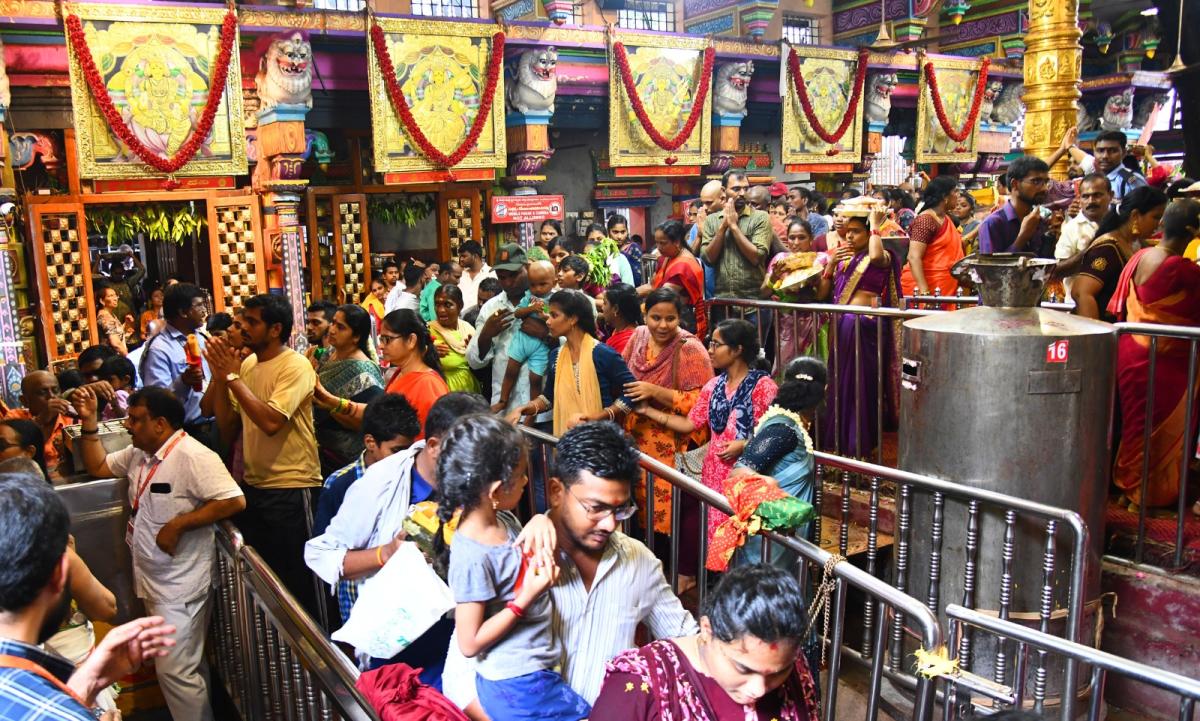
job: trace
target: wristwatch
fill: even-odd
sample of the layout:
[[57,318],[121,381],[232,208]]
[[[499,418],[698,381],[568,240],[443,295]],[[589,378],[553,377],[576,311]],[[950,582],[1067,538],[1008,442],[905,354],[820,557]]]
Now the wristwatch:
[[225,382],[229,383],[240,379],[240,375],[236,372],[229,372],[225,377]]

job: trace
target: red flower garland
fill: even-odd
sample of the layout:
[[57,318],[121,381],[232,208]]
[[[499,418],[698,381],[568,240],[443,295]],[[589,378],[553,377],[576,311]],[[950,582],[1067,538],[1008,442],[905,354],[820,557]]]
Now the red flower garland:
[[[623,86],[638,120],[643,129],[654,143],[663,150],[674,151],[682,147],[692,134],[703,110],[711,82],[715,50],[710,46],[704,50],[702,68],[698,79],[692,106],[689,116],[682,129],[674,137],[669,139],[662,135],[653,125],[648,115],[635,85],[626,50],[622,42],[615,42],[613,48]],[[673,159],[667,158],[668,164],[674,163]]]
[[68,38],[92,95],[109,125],[119,139],[145,163],[161,173],[172,174],[191,161],[210,134],[226,83],[238,26],[236,13],[230,11],[224,18],[221,31],[219,52],[210,77],[209,93],[199,121],[187,139],[169,159],[145,146],[129,127],[113,103],[103,79],[87,46],[82,22],[76,14],[68,15],[65,22]]
[[[961,129],[957,131],[951,127],[943,105],[932,62],[926,62],[924,70],[935,112],[941,127],[948,137],[959,143],[965,142],[977,120],[980,111],[983,94],[986,86],[990,62],[990,58],[984,57],[979,72],[971,109]],[[955,152],[963,152],[967,149],[963,146],[959,146]]]
[[[864,48],[859,55],[852,94],[845,113],[840,123],[834,132],[827,131],[814,113],[811,102],[796,53],[790,51],[788,57],[789,70],[792,77],[794,88],[806,118],[810,126],[820,139],[829,144],[836,145],[848,130],[855,116],[856,109],[864,87],[869,53]],[[835,154],[839,151],[834,147],[829,154]]]
[[379,68],[383,76],[389,97],[408,135],[426,157],[439,166],[450,168],[460,163],[475,146],[490,115],[503,58],[505,34],[499,31],[492,36],[492,45],[485,87],[477,113],[465,139],[453,152],[447,155],[433,145],[417,124],[396,78],[395,71],[386,43],[386,37],[381,25],[375,24],[369,29]]

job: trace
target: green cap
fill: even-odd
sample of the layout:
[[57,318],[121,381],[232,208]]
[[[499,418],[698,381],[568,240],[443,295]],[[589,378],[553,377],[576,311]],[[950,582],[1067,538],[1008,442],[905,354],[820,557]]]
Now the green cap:
[[520,271],[525,265],[527,261],[526,250],[516,242],[499,246],[493,265],[493,269],[514,272]]

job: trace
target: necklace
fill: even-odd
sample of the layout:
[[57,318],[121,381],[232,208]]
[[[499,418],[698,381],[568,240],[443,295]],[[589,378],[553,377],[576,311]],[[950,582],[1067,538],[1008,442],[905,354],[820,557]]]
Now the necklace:
[[808,422],[800,415],[792,411],[783,408],[777,405],[772,405],[763,415],[760,419],[754,430],[756,434],[761,430],[768,420],[774,417],[781,416],[788,418],[794,422],[798,433],[808,454],[812,455],[814,452],[813,442],[807,430]]

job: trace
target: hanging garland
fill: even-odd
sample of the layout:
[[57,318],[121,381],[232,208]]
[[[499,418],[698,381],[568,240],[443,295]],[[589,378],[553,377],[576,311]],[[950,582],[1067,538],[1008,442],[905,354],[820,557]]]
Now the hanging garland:
[[[869,52],[864,48],[859,55],[852,94],[841,122],[832,133],[826,130],[813,110],[811,102],[796,53],[788,52],[788,62],[794,88],[808,123],[820,139],[829,144],[836,146],[847,131],[854,119],[865,83]],[[837,147],[833,147],[826,151],[827,155],[837,155],[841,150]]]
[[444,168],[450,168],[460,163],[475,146],[490,115],[502,64],[505,34],[499,31],[492,36],[492,44],[485,87],[478,111],[464,140],[453,152],[447,155],[433,145],[417,124],[396,77],[394,67],[386,43],[386,37],[381,25],[373,24],[370,33],[378,65],[384,79],[388,94],[406,132],[427,159]]
[[978,75],[977,84],[970,111],[961,129],[956,130],[951,127],[943,105],[932,62],[926,62],[924,70],[932,101],[939,124],[946,135],[960,145],[955,148],[955,152],[964,152],[968,149],[961,143],[965,142],[976,122],[980,111],[982,99],[986,85],[990,63],[990,58],[984,56]]
[[[704,108],[711,81],[715,52],[712,47],[707,47],[703,52],[703,63],[689,116],[682,129],[672,138],[668,139],[655,128],[645,109],[641,98],[634,83],[633,74],[630,68],[626,49],[623,43],[615,42],[613,48],[622,83],[641,127],[655,144],[661,149],[672,152],[681,148],[692,134]],[[672,164],[678,160],[673,156],[664,160],[668,164]]]
[[109,126],[118,138],[145,163],[161,173],[173,174],[191,161],[210,134],[226,83],[238,26],[236,13],[229,11],[222,22],[219,51],[210,79],[209,92],[199,121],[187,139],[171,157],[167,158],[146,147],[129,127],[113,103],[106,86],[87,45],[82,22],[76,14],[68,15],[65,22],[68,38],[92,95]]

